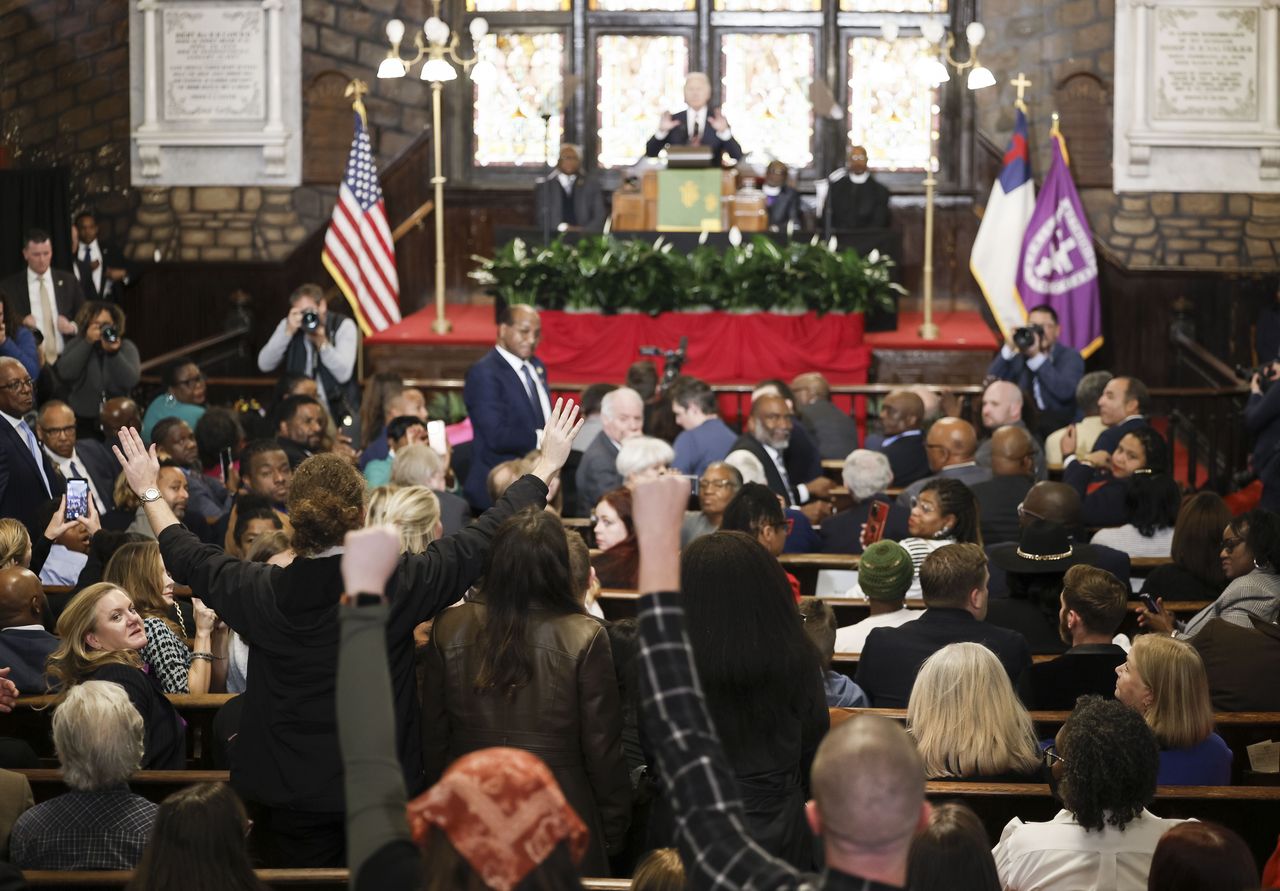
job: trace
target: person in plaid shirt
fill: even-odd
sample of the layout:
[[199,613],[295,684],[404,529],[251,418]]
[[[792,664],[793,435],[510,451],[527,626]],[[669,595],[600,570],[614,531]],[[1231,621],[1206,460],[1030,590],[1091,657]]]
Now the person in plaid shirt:
[[915,747],[900,726],[888,719],[866,716],[851,719],[830,732],[819,748],[812,769],[813,800],[805,806],[810,826],[823,840],[826,868],[821,874],[803,873],[767,854],[750,840],[745,828],[742,803],[735,779],[709,719],[687,639],[679,592],[679,524],[690,493],[686,479],[669,475],[635,488],[633,518],[641,550],[639,588],[646,593],[639,607],[642,719],[671,801],[690,889],[879,891],[906,887],[908,854],[913,836],[927,824],[930,810],[924,797],[925,771]]

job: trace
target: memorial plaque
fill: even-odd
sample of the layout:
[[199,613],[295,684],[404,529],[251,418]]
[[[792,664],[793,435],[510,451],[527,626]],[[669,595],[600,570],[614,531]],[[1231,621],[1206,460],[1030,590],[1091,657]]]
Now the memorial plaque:
[[1179,7],[1156,10],[1153,40],[1153,61],[1154,101],[1152,114],[1155,121],[1212,121],[1235,122],[1256,121],[1260,115],[1257,76],[1259,60],[1259,9],[1253,8]]
[[163,48],[164,118],[168,121],[259,121],[265,118],[266,57],[264,44],[265,18],[262,8],[184,8],[163,10]]
[[1077,186],[1081,188],[1110,188],[1112,184],[1111,158],[1112,154],[1111,106],[1108,88],[1098,77],[1088,72],[1078,72],[1066,78],[1057,85],[1054,92],[1055,104],[1060,113],[1060,130],[1066,134],[1072,172]]

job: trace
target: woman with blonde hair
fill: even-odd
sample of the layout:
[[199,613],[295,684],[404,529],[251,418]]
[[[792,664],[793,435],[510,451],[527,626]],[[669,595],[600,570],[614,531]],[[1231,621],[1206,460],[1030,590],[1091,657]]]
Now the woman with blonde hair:
[[1200,655],[1186,642],[1155,634],[1145,634],[1136,638],[1125,662],[1118,666],[1115,698],[1141,714],[1154,733],[1160,746],[1159,785],[1230,785],[1232,752],[1220,736],[1214,732],[1214,721],[1206,673]]
[[0,569],[16,566],[29,567],[32,557],[32,541],[24,525],[17,520],[10,518],[2,518],[0,522]]
[[428,545],[442,535],[439,500],[432,490],[424,486],[405,486],[391,491],[382,507],[379,522],[394,525],[399,533],[401,545],[401,553],[418,554],[425,552]]
[[947,645],[926,660],[917,676],[908,705],[907,729],[915,740],[929,777],[992,782],[1046,782],[1042,758],[1030,715],[1017,698],[1007,674],[996,655],[981,644],[966,642]]
[[147,642],[145,625],[127,593],[116,585],[104,582],[88,586],[74,597],[58,619],[56,630],[61,642],[47,660],[46,673],[61,689],[59,701],[74,687],[89,680],[108,681],[123,687],[133,706],[142,717],[144,724],[144,753],[140,768],[177,770],[185,768],[185,735],[182,721],[162,690],[156,676],[143,670],[140,652]]
[[159,680],[165,693],[207,694],[213,685],[219,688],[225,685],[225,671],[219,671],[217,685],[211,684],[215,659],[213,637],[217,616],[197,598],[192,599],[195,633],[190,642],[180,614],[175,608],[173,595],[174,583],[166,571],[156,541],[126,543],[113,554],[104,571],[103,581],[117,585],[129,594],[137,611],[143,618],[147,641],[140,655]]

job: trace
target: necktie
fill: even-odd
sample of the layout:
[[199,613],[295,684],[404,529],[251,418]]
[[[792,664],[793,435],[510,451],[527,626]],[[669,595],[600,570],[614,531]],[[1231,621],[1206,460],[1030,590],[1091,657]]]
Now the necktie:
[[42,350],[47,363],[51,364],[57,360],[58,354],[56,320],[57,314],[45,280],[45,275],[38,276],[39,296],[42,309],[41,329],[43,337]]
[[530,400],[536,424],[536,428],[541,428],[545,426],[545,417],[542,409],[537,386],[533,378],[530,370],[530,366],[526,363],[522,368],[523,376]]
[[696,146],[701,144],[701,128],[698,120],[695,116],[693,127],[691,140],[691,144]]
[[17,425],[27,444],[29,450],[39,471],[46,493],[51,495],[51,487],[45,472],[43,458],[36,438],[24,419]]
[[90,247],[86,244],[83,251],[83,255],[79,261],[80,281],[87,299],[98,300],[98,291],[94,280]]

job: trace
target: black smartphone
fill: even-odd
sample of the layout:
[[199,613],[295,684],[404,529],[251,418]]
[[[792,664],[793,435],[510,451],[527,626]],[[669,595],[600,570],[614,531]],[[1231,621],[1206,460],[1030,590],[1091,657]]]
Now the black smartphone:
[[225,486],[230,478],[233,465],[232,452],[231,448],[226,448],[220,451],[219,457],[221,476],[221,480]]
[[1139,598],[1149,611],[1153,613],[1158,613],[1163,612],[1152,595],[1145,593],[1139,594]]
[[70,521],[84,516],[89,513],[89,507],[88,500],[90,496],[87,480],[82,478],[69,478],[67,482],[65,520]]

